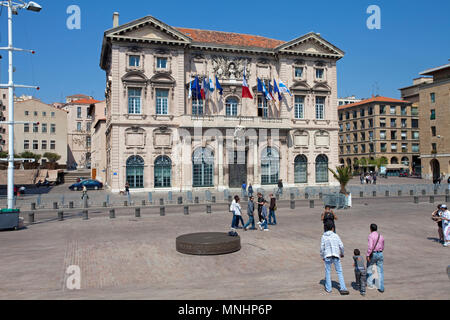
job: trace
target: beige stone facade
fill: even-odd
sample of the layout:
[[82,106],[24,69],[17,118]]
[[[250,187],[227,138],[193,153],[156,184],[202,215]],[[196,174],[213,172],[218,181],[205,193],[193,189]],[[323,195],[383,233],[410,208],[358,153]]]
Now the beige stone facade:
[[[123,190],[127,180],[131,187],[140,191],[169,190],[185,191],[190,190],[239,188],[243,181],[250,183],[255,187],[275,187],[280,178],[286,187],[293,186],[302,187],[316,185],[338,185],[326,168],[338,166],[337,72],[336,63],[345,54],[318,34],[310,33],[288,42],[247,35],[191,29],[173,28],[152,17],[148,16],[105,32],[100,66],[106,71],[106,182],[113,192]],[[216,75],[223,89],[223,97],[216,91],[204,101],[189,97],[189,85],[197,76],[200,81],[211,78],[214,84]],[[284,94],[281,102],[266,101],[257,88],[257,77],[267,84],[282,81],[293,95]],[[255,99],[242,99],[243,70]]]
[[[418,114],[417,108],[412,107],[411,102],[383,97],[374,97],[360,102],[339,107],[339,135],[340,163],[356,169],[363,158],[368,165],[369,160],[383,157],[387,159],[387,169],[394,175],[399,173],[400,169],[409,169],[411,173],[420,170],[419,156],[420,148]],[[375,168],[365,167],[366,171]]]
[[[16,154],[20,154],[24,152],[31,152],[42,156],[47,152],[59,154],[61,158],[57,163],[65,165],[67,162],[67,113],[63,110],[58,109],[44,103],[36,99],[30,99],[18,102],[15,102],[14,111],[15,122],[32,122],[29,124],[18,124],[15,126],[14,149]],[[47,159],[43,158],[41,161],[45,162]]]
[[103,101],[96,104],[90,106],[89,113],[92,117],[92,123],[91,134],[92,139],[91,154],[91,164],[92,178],[104,183],[106,182],[106,154],[105,150],[106,142],[106,102]]

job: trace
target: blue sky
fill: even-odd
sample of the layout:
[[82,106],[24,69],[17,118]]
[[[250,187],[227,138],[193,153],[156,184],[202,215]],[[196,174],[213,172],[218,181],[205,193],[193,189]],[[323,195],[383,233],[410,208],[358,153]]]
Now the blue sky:
[[[354,94],[360,97],[370,97],[373,93],[398,98],[399,94],[398,88],[410,85],[420,71],[448,63],[450,56],[450,0],[421,1],[415,0],[374,0],[272,1],[215,1],[209,2],[173,1],[63,0],[38,0],[45,9],[38,14],[23,10],[14,19],[15,47],[36,49],[37,54],[33,56],[22,53],[15,54],[15,78],[18,83],[35,84],[42,88],[39,92],[32,90],[17,90],[17,94],[33,94],[48,103],[64,100],[64,96],[80,93],[91,95],[98,99],[104,99],[105,73],[99,68],[99,61],[103,32],[112,27],[112,15],[114,11],[119,11],[121,25],[149,14],[173,26],[254,34],[287,41],[311,31],[321,33],[323,37],[347,53],[338,64],[338,95],[343,96]],[[76,4],[81,8],[81,30],[67,30],[66,23],[68,6]],[[368,5],[377,4],[381,9],[381,30],[369,30],[366,26]],[[0,46],[7,46],[7,19],[6,10],[2,10],[0,18]],[[1,51],[3,58],[0,62],[1,83],[7,82],[7,54]]]

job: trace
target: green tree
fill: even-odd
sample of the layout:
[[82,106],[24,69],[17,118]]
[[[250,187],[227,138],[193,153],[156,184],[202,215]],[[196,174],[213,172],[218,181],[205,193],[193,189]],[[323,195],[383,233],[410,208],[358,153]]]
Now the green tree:
[[20,154],[19,157],[25,159],[35,159],[36,163],[37,162],[43,157],[41,155],[35,154],[31,152],[27,151]]
[[345,194],[347,194],[346,186],[351,179],[352,177],[352,171],[351,167],[347,166],[348,167],[337,167],[335,171],[331,169],[328,170],[333,174],[333,175],[336,180],[340,183],[341,188],[340,193]]
[[51,163],[55,163],[61,159],[61,156],[55,153],[48,152],[44,154],[44,158],[47,158]]

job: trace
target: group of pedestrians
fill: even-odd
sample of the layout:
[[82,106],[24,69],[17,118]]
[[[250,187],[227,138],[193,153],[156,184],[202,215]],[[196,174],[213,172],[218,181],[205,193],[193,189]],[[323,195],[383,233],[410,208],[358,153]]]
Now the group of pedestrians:
[[[248,219],[247,223],[244,222],[240,197],[236,195],[233,200],[230,206],[230,210],[233,214],[231,229],[244,229],[244,231],[253,230],[257,230],[256,225],[255,216],[254,218],[256,204],[257,206],[258,220],[257,225],[261,231],[269,231],[269,225],[277,225],[276,212],[277,208],[276,203],[276,199],[273,194],[269,194],[270,202],[265,199],[261,193],[258,193],[256,203],[254,196],[250,194],[247,206],[247,211]],[[238,226],[241,222],[242,227]]]
[[[355,282],[358,289],[364,297],[366,293],[366,288],[373,289],[377,288],[379,292],[384,292],[384,271],[383,267],[384,261],[384,238],[378,231],[378,227],[375,223],[370,226],[370,234],[368,238],[368,247],[365,259],[361,256],[361,251],[358,249],[354,249],[353,264],[355,275]],[[331,267],[334,265],[339,280],[341,296],[350,294],[345,284],[341,260],[344,258],[344,246],[342,241],[336,231],[335,221],[337,217],[328,205],[322,215],[322,220],[324,224],[324,233],[321,240],[320,254],[325,266],[325,291],[330,294],[332,290],[331,273]],[[376,282],[373,270],[376,265],[378,278]]]
[[437,206],[437,210],[435,210],[432,214],[432,220],[436,222],[438,226],[438,228],[439,242],[442,243],[444,247],[449,247],[450,245],[450,212],[446,204],[441,204]]
[[361,173],[360,178],[360,179],[361,184],[365,184],[363,183],[370,184],[376,184],[377,180],[377,173],[375,172],[371,172],[367,173]]
[[[241,188],[242,192],[241,191],[242,197],[249,196],[247,197],[252,197],[254,193],[254,190],[251,182],[250,184],[249,182],[248,186],[245,181],[242,184]],[[277,194],[282,195],[283,195],[283,187],[284,189],[283,181],[284,180],[280,179],[277,184],[278,189],[277,190]]]

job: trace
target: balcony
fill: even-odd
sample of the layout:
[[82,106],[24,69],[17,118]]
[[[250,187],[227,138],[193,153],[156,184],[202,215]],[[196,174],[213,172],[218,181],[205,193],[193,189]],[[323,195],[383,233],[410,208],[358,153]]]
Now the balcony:
[[[204,115],[200,116],[194,115],[184,115],[180,117],[180,128],[187,128],[194,127],[195,123],[201,122],[201,127],[212,128],[235,128],[238,126],[249,128],[276,129],[283,129],[290,130],[292,126],[291,120],[287,118],[266,118],[251,116],[238,116],[234,117],[221,115]],[[297,121],[303,121],[302,119]]]

